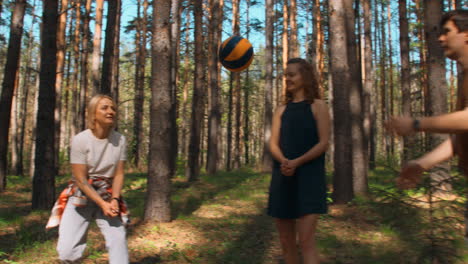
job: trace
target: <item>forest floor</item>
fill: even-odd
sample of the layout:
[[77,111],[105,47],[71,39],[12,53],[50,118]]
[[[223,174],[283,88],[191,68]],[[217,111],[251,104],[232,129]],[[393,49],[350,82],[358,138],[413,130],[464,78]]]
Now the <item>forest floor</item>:
[[[144,173],[127,173],[124,194],[131,210],[132,222],[128,229],[128,244],[132,263],[191,263],[282,264],[281,250],[272,219],[265,212],[270,175],[243,169],[235,172],[222,172],[212,176],[203,175],[199,181],[190,184],[178,175],[172,181],[173,222],[168,223],[146,223],[142,221],[146,180]],[[346,205],[329,205],[329,214],[321,216],[318,225],[317,240],[322,263],[362,264],[370,263],[468,263],[468,248],[462,239],[464,199],[459,197],[466,183],[462,179],[454,184],[454,190],[443,198],[436,198],[430,206],[426,203],[429,199],[423,188],[409,192],[402,192],[395,189],[393,182],[395,175],[388,169],[378,168],[369,175],[370,194],[367,198],[359,197]],[[10,176],[7,191],[0,195],[0,263],[56,263],[57,228],[49,231],[44,230],[49,211],[30,211],[31,186],[28,178]],[[84,263],[107,263],[107,255],[103,238],[94,223],[90,229]],[[65,186],[69,176],[62,176],[57,179],[57,193]]]

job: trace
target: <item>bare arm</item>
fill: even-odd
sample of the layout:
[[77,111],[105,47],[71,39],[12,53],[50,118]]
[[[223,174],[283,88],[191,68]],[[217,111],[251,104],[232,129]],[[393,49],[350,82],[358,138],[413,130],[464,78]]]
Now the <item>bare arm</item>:
[[314,106],[312,106],[315,119],[316,119],[319,139],[319,142],[311,148],[311,149],[301,156],[292,161],[296,167],[298,167],[316,158],[322,154],[328,149],[330,136],[330,119],[329,110],[327,104],[322,100],[315,100]]
[[447,160],[454,156],[453,138],[449,138],[440,144],[435,148],[431,151],[416,160],[421,166],[423,169],[427,170],[442,162]]
[[285,109],[285,106],[281,106],[277,108],[273,115],[271,136],[269,143],[270,151],[274,159],[281,163],[283,163],[286,159],[286,158],[282,152],[279,145],[280,139],[281,117]]
[[87,177],[87,164],[71,164],[72,169],[72,173],[74,176],[78,187],[87,197],[95,202],[98,206],[102,208],[104,214],[108,216],[113,217],[117,215],[116,213],[112,212],[111,206],[109,202],[104,201],[101,197],[95,190],[88,182]]
[[[420,131],[423,131],[435,133],[460,133],[468,131],[468,107],[463,110],[458,111],[451,113],[445,114],[429,117],[425,117],[419,118]],[[414,118],[404,116],[398,117],[391,117],[389,121],[387,121],[386,126],[389,131],[395,133],[399,135],[410,135],[418,131],[414,130],[413,124]]]
[[[117,165],[115,173],[113,180],[112,191],[112,198],[116,198],[120,199],[122,187],[123,187],[124,179],[124,169],[125,161],[121,160],[120,160]],[[118,213],[119,209],[119,205],[117,200],[113,199],[111,201],[112,209],[117,211]]]
[[420,127],[422,131],[432,132],[437,133],[460,133],[468,131],[468,108],[463,109],[465,110],[458,111],[451,113],[430,117],[420,118]]
[[453,138],[449,138],[443,142],[431,151],[424,155],[418,159],[409,162],[402,168],[399,176],[396,181],[398,186],[403,189],[413,188],[417,186],[422,178],[423,172],[450,158],[454,155]]

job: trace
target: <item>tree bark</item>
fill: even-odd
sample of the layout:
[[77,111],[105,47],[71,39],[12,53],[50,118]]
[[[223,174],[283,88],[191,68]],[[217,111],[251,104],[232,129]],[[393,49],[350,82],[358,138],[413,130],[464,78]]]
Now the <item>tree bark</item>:
[[171,162],[171,175],[174,175],[177,168],[178,148],[179,142],[178,137],[179,131],[177,121],[179,117],[179,112],[178,110],[179,102],[177,94],[178,92],[177,85],[179,80],[179,76],[178,71],[179,71],[180,47],[180,33],[181,31],[180,26],[181,14],[183,7],[181,1],[177,0],[172,0],[172,17],[173,22],[171,28],[172,44],[172,50],[171,48],[172,56],[171,81],[172,85],[171,92],[171,111],[172,115],[171,130],[171,140],[173,148],[172,147]]
[[349,105],[350,91],[349,86],[352,76],[351,76],[347,46],[347,41],[346,26],[348,13],[345,10],[343,0],[330,0],[329,5],[330,19],[329,23],[330,45],[331,71],[333,90],[333,111],[334,115],[333,119],[335,148],[334,155],[333,199],[335,203],[342,204],[349,202],[354,197],[353,188],[353,173],[352,154],[352,144],[348,141],[352,137],[350,126],[350,116],[347,114],[352,112]]
[[170,97],[171,89],[171,46],[170,23],[171,0],[159,0],[153,2],[153,35],[151,47],[152,63],[151,94],[152,92],[150,111],[150,144],[148,166],[148,180],[147,197],[145,203],[145,207],[144,220],[155,220],[159,222],[169,222],[171,219],[170,183],[171,173],[170,166],[171,144],[170,140],[171,106],[171,101]]
[[37,120],[36,153],[35,158],[35,168],[33,181],[32,204],[32,209],[50,209],[55,199],[55,138],[49,135],[54,135],[55,127],[54,119],[55,103],[56,96],[55,91],[57,61],[56,57],[57,45],[57,38],[56,34],[57,30],[58,4],[58,0],[44,0],[43,5],[43,25],[41,49],[41,62],[40,79]]
[[115,76],[116,73],[114,67],[117,62],[118,64],[118,50],[116,50],[116,37],[118,36],[119,20],[120,8],[121,4],[121,0],[115,0],[113,1],[108,1],[108,8],[106,30],[104,53],[103,59],[101,79],[101,85],[99,93],[110,95],[115,91],[115,86],[118,84],[114,84]]
[[[400,38],[400,49],[401,71],[401,80],[402,106],[402,115],[408,116],[412,116],[411,102],[411,98],[410,61],[409,52],[410,48],[409,43],[409,34],[408,36],[409,29],[407,15],[407,0],[401,0],[399,3],[399,16]],[[407,163],[405,162],[414,157],[414,154],[411,153],[411,149],[414,148],[414,137],[408,136],[403,138],[403,147],[402,163]]]
[[99,74],[101,51],[102,26],[103,12],[103,8],[104,0],[96,0],[96,4],[95,25],[93,40],[92,66],[91,68],[92,74],[93,94],[97,94],[100,89],[100,79]]
[[274,18],[273,0],[265,0],[265,15],[266,19],[265,32],[266,39],[265,54],[265,89],[264,91],[265,95],[264,108],[264,123],[263,127],[264,135],[262,159],[261,170],[265,172],[271,172],[273,163],[272,157],[269,148],[269,141],[271,136],[272,114],[272,101],[273,79],[273,16]]
[[4,70],[4,74],[0,102],[0,142],[4,142],[0,146],[0,192],[4,191],[6,187],[7,175],[7,163],[8,141],[11,113],[11,109],[17,74],[19,66],[21,50],[21,40],[23,32],[23,24],[26,4],[26,0],[16,0],[12,14],[6,64]]
[[[425,25],[426,39],[428,51],[427,64],[428,62],[428,91],[431,102],[430,107],[426,112],[429,116],[442,114],[447,112],[447,89],[445,63],[445,57],[438,41],[438,38],[441,31],[439,24],[442,16],[442,0],[425,0]],[[449,178],[449,167],[448,163],[442,163],[436,167],[431,174],[431,178],[433,181],[438,183]],[[431,134],[430,137],[430,147],[431,149],[438,145],[447,138],[447,135]],[[447,183],[440,186],[446,190],[451,190],[451,185]]]
[[186,178],[190,181],[194,181],[198,179],[200,171],[199,156],[200,158],[200,141],[202,126],[204,109],[205,95],[204,82],[205,84],[205,65],[204,40],[202,24],[203,14],[202,1],[193,0],[195,27],[194,33],[195,45],[195,62],[194,87],[192,101],[191,129],[188,158],[188,168],[186,171]]
[[[350,121],[351,119],[352,157],[353,187],[354,194],[364,195],[368,193],[367,174],[367,163],[368,165],[367,154],[368,140],[365,136],[363,118],[365,113],[363,109],[363,91],[361,79],[361,65],[360,60],[358,57],[358,48],[355,34],[356,30],[355,26],[356,22],[355,13],[355,8],[353,5],[354,0],[344,0],[344,3],[346,15],[346,33],[348,61],[351,79],[348,85],[350,90],[349,97],[349,102],[351,113]],[[335,113],[340,114],[340,112]]]
[[372,119],[371,106],[371,97],[373,93],[373,76],[374,76],[372,56],[372,45],[371,26],[372,14],[371,16],[370,0],[363,0],[364,20],[364,54],[363,58],[364,62],[364,73],[363,102],[364,118],[363,122],[364,130],[365,137],[369,140],[369,146],[367,149],[368,155],[368,167],[372,167],[375,161],[375,160],[370,157],[374,157],[374,147],[375,135],[371,132],[372,128],[375,124]]
[[211,20],[209,24],[210,36],[209,43],[209,56],[208,67],[210,72],[209,76],[210,102],[209,109],[208,132],[207,170],[207,174],[215,174],[217,171],[217,165],[219,161],[219,149],[218,145],[219,139],[219,135],[221,131],[221,116],[220,91],[218,81],[219,64],[218,55],[218,48],[220,41],[218,37],[219,24],[221,23],[221,14],[222,12],[219,0],[210,0]]
[[299,57],[298,35],[297,20],[297,7],[296,0],[290,0],[289,13],[290,11],[289,20],[290,27],[289,52],[289,58],[292,58]]
[[133,140],[132,149],[133,165],[140,169],[141,163],[140,155],[141,151],[141,142],[143,138],[143,120],[144,98],[145,76],[146,52],[146,22],[147,24],[146,16],[148,2],[145,0],[143,4],[143,19],[141,16],[141,0],[139,0],[137,4],[138,5],[137,12],[137,18],[135,34],[136,57],[135,74],[135,85],[134,108],[134,115]]

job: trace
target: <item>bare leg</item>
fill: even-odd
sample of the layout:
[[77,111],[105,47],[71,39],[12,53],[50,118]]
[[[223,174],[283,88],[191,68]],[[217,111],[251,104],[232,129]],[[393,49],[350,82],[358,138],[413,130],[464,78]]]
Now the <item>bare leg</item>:
[[286,264],[299,264],[298,259],[299,261],[296,242],[296,219],[282,219],[276,218],[275,220],[277,229],[278,231],[282,248],[283,254]]
[[320,263],[319,260],[318,251],[316,245],[315,238],[316,228],[317,222],[319,215],[315,214],[309,214],[303,216],[297,220],[297,228],[299,239],[299,245],[300,245],[303,258],[303,264],[316,264]]

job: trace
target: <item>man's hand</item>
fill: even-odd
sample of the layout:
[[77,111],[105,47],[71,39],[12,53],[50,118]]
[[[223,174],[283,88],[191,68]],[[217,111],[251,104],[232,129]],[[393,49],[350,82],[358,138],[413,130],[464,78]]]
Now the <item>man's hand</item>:
[[396,180],[396,185],[401,189],[406,189],[415,188],[421,181],[423,173],[426,170],[416,161],[409,161],[402,169],[400,173],[398,178]]
[[416,132],[413,127],[413,125],[414,119],[410,117],[404,116],[401,116],[397,117],[390,117],[390,119],[386,121],[384,125],[388,133],[403,136],[414,134]]

